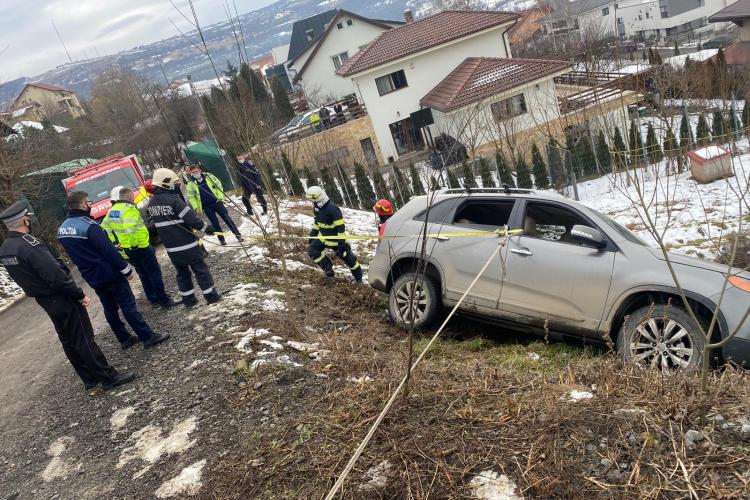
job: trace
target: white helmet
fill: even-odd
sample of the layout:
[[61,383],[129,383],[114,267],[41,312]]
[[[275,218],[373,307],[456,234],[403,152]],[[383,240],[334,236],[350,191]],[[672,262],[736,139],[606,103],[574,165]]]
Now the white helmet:
[[310,201],[319,206],[323,206],[329,200],[328,196],[322,188],[318,186],[310,186],[305,193],[305,197]]
[[178,175],[171,170],[166,168],[158,168],[153,172],[152,183],[154,185],[168,190],[173,188]]
[[110,197],[111,202],[121,201],[121,190],[124,189],[124,186],[116,186],[111,190]]

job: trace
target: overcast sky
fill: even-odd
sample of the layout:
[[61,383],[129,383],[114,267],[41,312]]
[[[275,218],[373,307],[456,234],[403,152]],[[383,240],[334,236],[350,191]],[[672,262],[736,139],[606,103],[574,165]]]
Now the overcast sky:
[[[74,61],[88,57],[113,53],[173,36],[178,34],[168,19],[172,19],[184,32],[192,27],[172,6],[168,0],[0,0],[0,82],[14,79],[23,76],[32,77],[67,61],[67,57],[50,22],[54,21]],[[225,19],[224,0],[194,0],[201,24],[206,25]],[[239,14],[258,9],[276,0],[235,0]],[[186,0],[172,0],[189,16]]]

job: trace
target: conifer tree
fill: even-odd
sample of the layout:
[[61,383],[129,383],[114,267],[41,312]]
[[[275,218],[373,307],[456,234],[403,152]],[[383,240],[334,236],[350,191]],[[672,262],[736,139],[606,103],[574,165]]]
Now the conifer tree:
[[293,196],[304,196],[304,189],[301,181],[295,169],[288,158],[285,152],[282,152],[282,166],[290,183],[290,187]]
[[649,121],[647,128],[647,133],[646,146],[648,159],[649,163],[654,164],[658,163],[663,159],[663,153],[661,147],[656,136],[655,130],[652,123]]
[[717,110],[713,112],[712,123],[712,134],[714,141],[721,143],[726,141],[726,132],[724,119],[721,110]]
[[591,142],[588,136],[583,136],[574,149],[574,159],[573,157],[574,164],[578,166],[578,170],[582,176],[588,176],[596,174],[596,159],[595,159],[592,147]]
[[239,76],[244,82],[256,103],[260,105],[268,104],[270,99],[267,90],[255,71],[251,69],[247,63],[243,63],[241,66]]
[[392,191],[399,194],[400,200],[401,198],[400,206],[404,205],[408,202],[412,195],[409,184],[407,181],[406,177],[400,169],[394,167],[395,175],[394,180],[397,184],[392,187]]
[[674,55],[680,55],[679,47],[676,39],[674,42],[673,56]]
[[453,189],[457,189],[461,187],[460,183],[457,176],[454,172],[450,167],[446,167],[446,174],[447,178],[448,188]]
[[303,170],[305,175],[307,188],[310,188],[312,186],[320,186],[320,182],[316,174],[311,171],[306,165]]
[[683,113],[680,125],[680,142],[679,147],[684,151],[690,149],[694,141],[694,137],[690,123],[689,119],[686,113]]
[[649,64],[655,64],[655,60],[654,51],[651,47],[649,47],[647,56]]
[[709,128],[705,114],[700,114],[697,125],[696,130],[696,143],[700,146],[704,146],[710,143],[711,139]]
[[629,145],[631,162],[635,165],[645,160],[643,148],[643,141],[640,130],[638,126],[637,120],[632,120],[629,132]]
[[359,199],[358,194],[349,176],[343,167],[337,167],[336,169],[339,173],[339,179],[341,180],[343,189],[347,199],[351,202],[351,208],[359,208],[366,209],[371,207],[362,207]]
[[289,97],[283,85],[277,76],[275,76],[270,80],[270,85],[276,110],[279,120],[284,123],[288,122],[295,114],[294,110],[290,102]]
[[677,140],[671,128],[672,127],[668,127],[665,134],[664,145],[664,154],[670,158],[674,158],[679,152],[679,147],[677,143]]
[[750,130],[750,109],[748,99],[746,99],[745,104],[742,111],[741,116],[742,127],[745,129]]
[[270,184],[271,191],[277,193],[281,192],[281,186],[279,181],[275,174],[276,169],[270,164],[264,164],[261,166],[262,170],[262,178],[265,184]]
[[604,134],[604,131],[600,129],[597,139],[596,148],[596,152],[602,175],[611,172],[612,164],[612,156]]
[[553,138],[551,138],[548,144],[548,152],[549,170],[551,174],[551,178],[552,186],[556,189],[561,189],[566,183],[566,178],[564,162],[564,156],[561,151],[559,143]]
[[463,183],[462,187],[469,188],[477,188],[476,182],[475,175],[472,168],[470,163],[466,160],[464,160],[461,165],[462,173]]
[[729,115],[727,118],[725,129],[728,135],[730,134],[735,139],[739,138],[739,134],[741,129],[740,119],[738,118],[733,103],[730,108]]
[[482,157],[479,160],[480,179],[481,178],[482,187],[487,188],[492,188],[497,187],[489,165],[489,162],[486,158]]
[[547,167],[537,146],[536,143],[532,143],[532,171],[534,178],[534,184],[537,189],[549,189],[550,185],[550,180],[548,176],[548,172]]
[[384,178],[378,167],[374,167],[373,170],[372,176],[376,194],[378,198],[384,198],[390,200],[393,198],[392,194],[390,193]]
[[419,173],[415,165],[412,163],[410,166],[410,175],[411,179],[412,191],[416,197],[417,196],[424,195],[425,193],[424,187],[420,178]]
[[357,162],[355,165],[355,179],[360,205],[365,210],[367,210],[374,206],[377,200],[376,194],[373,189],[371,181],[363,165]]
[[340,206],[343,205],[343,197],[334,179],[328,166],[324,166],[320,171],[321,179],[323,186],[322,186],[328,196],[335,204]]
[[496,167],[501,185],[507,185],[514,189],[516,186],[514,179],[510,170],[507,165],[503,156],[498,150],[495,157]]
[[628,148],[626,146],[622,135],[619,127],[615,126],[613,137],[614,155],[615,165],[618,170],[623,170],[626,165],[626,160]]
[[530,189],[534,187],[532,182],[528,165],[522,155],[519,155],[518,160],[516,166],[516,174],[518,187],[524,189]]

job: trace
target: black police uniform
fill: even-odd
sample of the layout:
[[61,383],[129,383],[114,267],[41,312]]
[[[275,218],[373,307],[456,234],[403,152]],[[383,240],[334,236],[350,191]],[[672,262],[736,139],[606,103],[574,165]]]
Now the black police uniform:
[[[109,363],[95,342],[92,326],[86,308],[79,303],[85,296],[84,292],[73,280],[68,269],[55,251],[44,242],[28,234],[11,231],[0,248],[0,262],[7,270],[9,274],[28,296],[33,297],[49,316],[55,328],[66,356],[86,386],[90,389],[100,383],[107,385],[115,383],[120,375]],[[0,220],[7,220],[19,206],[15,204],[0,215]]]

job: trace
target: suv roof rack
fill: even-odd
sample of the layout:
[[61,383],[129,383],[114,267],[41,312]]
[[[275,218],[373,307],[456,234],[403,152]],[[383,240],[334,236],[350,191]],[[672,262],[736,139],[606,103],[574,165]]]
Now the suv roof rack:
[[493,193],[516,194],[533,194],[536,192],[531,189],[526,189],[514,188],[507,184],[503,184],[503,186],[498,188],[469,188],[471,187],[463,188],[441,189],[438,194],[453,194],[464,193],[468,194],[477,193]]

